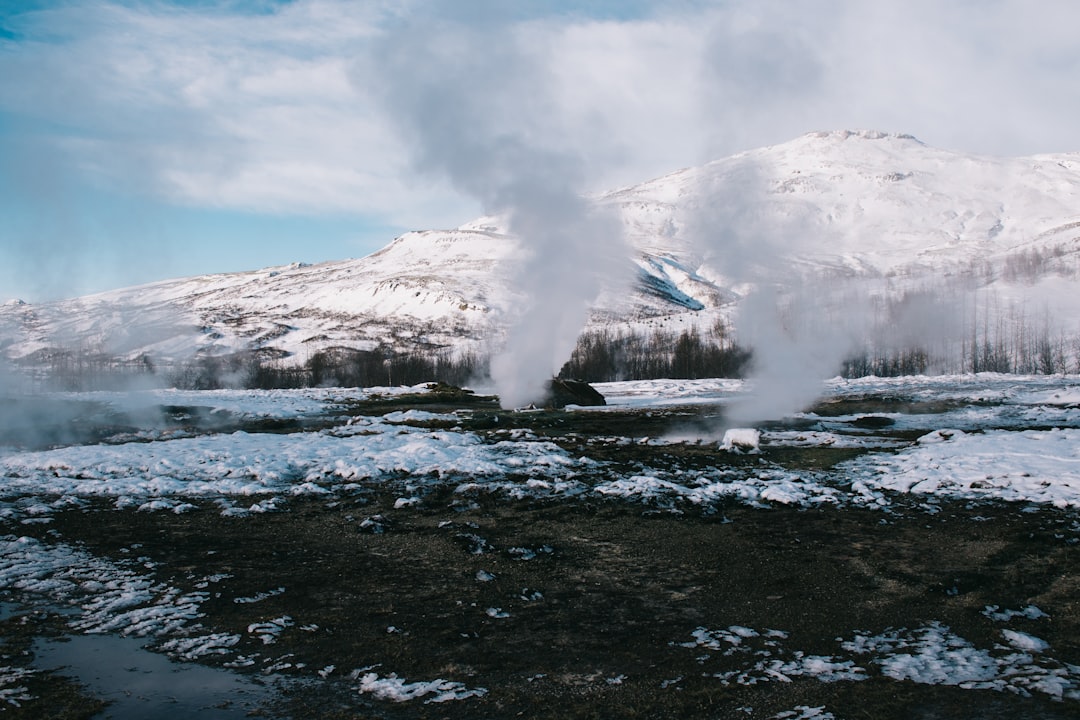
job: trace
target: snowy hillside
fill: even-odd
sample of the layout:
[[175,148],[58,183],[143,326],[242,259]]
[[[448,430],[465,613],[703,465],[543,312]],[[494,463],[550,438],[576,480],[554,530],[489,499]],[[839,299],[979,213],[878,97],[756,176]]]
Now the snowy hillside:
[[[785,144],[755,150],[594,197],[595,202],[615,209],[623,221],[632,258],[611,258],[611,263],[637,263],[634,291],[605,293],[593,314],[593,325],[641,328],[707,326],[734,313],[741,297],[756,283],[799,276],[866,278],[884,286],[933,282],[967,282],[1015,296],[1016,288],[1048,287],[1060,301],[1074,297],[1080,265],[1080,153],[1015,158],[981,157],[934,149],[909,136],[845,131],[808,134]],[[303,361],[320,349],[334,347],[485,351],[500,337],[520,294],[512,279],[523,249],[496,218],[484,218],[452,230],[408,233],[366,258],[165,281],[63,301],[33,305],[12,301],[0,306],[0,349],[11,361],[27,362],[55,348],[177,360],[198,352],[220,354],[249,349]]]

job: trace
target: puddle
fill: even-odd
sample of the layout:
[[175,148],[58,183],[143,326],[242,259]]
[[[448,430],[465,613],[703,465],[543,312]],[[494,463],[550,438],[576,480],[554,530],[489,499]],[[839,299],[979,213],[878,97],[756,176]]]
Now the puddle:
[[196,664],[181,664],[144,648],[146,638],[130,638],[106,635],[79,635],[56,639],[37,639],[33,648],[36,666],[76,680],[88,688],[90,693],[111,704],[95,718],[117,720],[133,720],[151,717],[196,717],[200,720],[231,720],[246,718],[271,697],[272,690],[235,673]]

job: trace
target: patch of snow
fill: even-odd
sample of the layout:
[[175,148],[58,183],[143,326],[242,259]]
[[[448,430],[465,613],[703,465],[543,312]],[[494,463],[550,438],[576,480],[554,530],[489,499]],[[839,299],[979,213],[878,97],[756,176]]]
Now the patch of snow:
[[431,412],[412,409],[405,411],[397,411],[382,415],[382,421],[391,424],[419,424],[432,422],[447,421],[456,422],[458,419],[457,415],[450,413],[433,413]]
[[385,677],[381,677],[372,671],[358,676],[359,683],[355,689],[361,694],[368,694],[377,699],[395,702],[405,702],[431,695],[424,703],[440,703],[477,697],[482,697],[488,693],[485,688],[468,688],[462,683],[443,680],[409,682],[393,673]]
[[233,602],[237,604],[251,604],[260,602],[271,597],[274,597],[282,594],[286,591],[286,587],[278,587],[268,591],[256,593],[255,595],[247,597],[240,597],[234,598]]
[[1007,622],[1017,617],[1034,620],[1050,617],[1035,605],[1029,605],[1019,610],[1002,610],[996,605],[987,605],[981,614],[992,620],[1000,622]]
[[891,438],[868,435],[855,435],[823,431],[809,430],[805,431],[766,431],[761,433],[761,444],[767,447],[823,447],[837,449],[893,449],[906,446],[907,442]]
[[878,454],[864,456],[840,465],[838,470],[850,473],[866,486],[904,493],[927,494],[969,499],[997,499],[1009,501],[1026,501],[1063,507],[1080,507],[1080,429],[1054,429],[1050,430],[996,431],[974,434],[955,431],[939,430],[922,437],[917,444],[892,455]]
[[[358,425],[318,433],[268,434],[235,433],[113,446],[79,446],[0,457],[0,492],[12,495],[32,493],[79,497],[96,496],[168,498],[262,495],[275,493],[306,494],[326,492],[328,487],[405,476],[440,478],[462,477],[502,479],[516,474],[534,478],[557,477],[591,464],[586,458],[574,459],[553,443],[505,441],[489,444],[473,433],[428,430],[387,425],[376,419],[365,423],[363,433],[353,432]],[[146,509],[177,509],[174,504],[145,505]]]
[[1016,648],[1027,652],[1040,653],[1044,652],[1050,648],[1049,643],[1042,639],[1023,632],[1007,629],[1003,629],[1001,632],[1006,641],[1011,645]]
[[266,645],[272,644],[276,643],[281,633],[287,628],[291,627],[295,624],[290,616],[287,615],[267,621],[249,624],[247,628],[248,633],[257,637]]
[[795,473],[772,466],[747,472],[729,469],[719,469],[697,473],[686,473],[681,482],[665,479],[659,471],[651,475],[640,475],[603,482],[594,487],[594,492],[603,495],[637,500],[663,508],[674,508],[676,500],[707,508],[723,500],[734,499],[752,505],[766,505],[770,503],[797,505],[814,505],[822,503],[839,503],[846,499],[845,494],[825,483],[825,476],[813,473]]
[[732,428],[725,431],[721,444],[721,448],[726,451],[741,454],[755,454],[760,452],[760,444],[761,434],[757,429],[751,428]]
[[27,687],[21,684],[25,679],[33,675],[36,671],[31,669],[7,666],[0,666],[0,709],[4,708],[4,704],[21,708],[21,704],[35,699],[29,692]]
[[771,720],[836,720],[836,718],[832,713],[825,711],[825,706],[813,707],[804,705],[800,705],[795,707],[792,711],[784,711],[772,716]]
[[188,637],[173,638],[160,643],[157,648],[176,658],[187,661],[192,661],[210,656],[227,655],[233,652],[233,648],[241,640],[239,635],[228,633],[211,633],[211,634]]
[[1016,693],[1025,695],[1038,691],[1056,700],[1080,701],[1080,667],[1059,661],[1046,654],[1051,647],[1040,639],[1025,633],[1002,632],[1011,645],[980,648],[956,635],[946,626],[936,622],[914,630],[894,629],[877,635],[857,634],[847,641],[837,637],[837,653],[830,656],[809,654],[788,648],[785,641],[790,639],[786,632],[733,626],[718,631],[699,627],[691,633],[692,641],[671,644],[690,649],[704,649],[710,652],[697,659],[702,666],[719,665],[724,669],[709,674],[725,684],[752,685],[775,682],[788,682],[797,677],[811,678],[823,682],[862,681],[877,675],[899,681]]
[[[995,690],[1026,694],[1032,691],[1045,693],[1056,699],[1080,700],[1080,668],[1042,655],[1037,661],[1029,652],[1017,652],[1011,648],[979,649],[938,622],[913,631],[895,629],[876,636],[857,635],[841,646],[859,655],[871,654],[883,675],[898,680],[908,680],[923,684],[950,685],[968,689]],[[1025,636],[1033,642],[1038,639]]]
[[230,654],[240,637],[226,633],[209,633],[196,621],[203,615],[199,607],[210,597],[206,592],[185,593],[131,569],[132,563],[115,563],[64,544],[49,544],[27,537],[9,537],[0,539],[0,586],[6,587],[27,603],[61,604],[75,611],[68,623],[72,630],[88,634],[115,633],[126,636],[157,638],[159,649],[182,660],[193,660],[205,656]]

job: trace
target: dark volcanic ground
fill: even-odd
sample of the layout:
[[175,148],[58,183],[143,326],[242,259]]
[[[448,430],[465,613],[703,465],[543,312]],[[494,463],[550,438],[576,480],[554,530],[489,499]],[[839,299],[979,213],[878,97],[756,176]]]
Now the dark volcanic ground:
[[[846,507],[748,507],[734,503],[709,508],[661,508],[615,499],[518,500],[481,494],[464,497],[447,486],[413,505],[395,506],[399,493],[374,491],[326,499],[292,499],[274,513],[229,519],[209,500],[186,514],[136,512],[97,502],[54,514],[51,523],[8,524],[3,533],[71,544],[96,557],[143,568],[155,581],[185,592],[205,592],[200,621],[207,629],[242,637],[233,655],[253,659],[248,666],[227,670],[273,691],[254,699],[216,700],[196,717],[447,718],[1004,718],[1076,718],[1080,702],[1046,693],[919,683],[888,677],[872,657],[844,648],[859,635],[878,636],[891,630],[910,638],[931,629],[955,638],[952,659],[960,662],[965,646],[1004,657],[1003,628],[1026,633],[1049,642],[1054,658],[1031,662],[1078,682],[1080,664],[1080,528],[1074,511],[1000,503],[937,503],[935,510],[900,500],[888,511]],[[68,636],[69,609],[38,604],[11,586],[0,591],[5,610],[0,625],[0,665],[39,669],[20,683],[33,698],[14,705],[0,697],[0,712],[15,719],[92,717],[110,697],[59,668],[40,668],[41,638]],[[772,456],[723,458],[699,446],[614,448],[605,444],[596,451],[627,462],[779,462],[788,467],[825,467],[851,451],[777,449]],[[540,413],[518,420],[570,445],[596,433],[650,434],[666,419],[629,413],[592,416],[568,429],[570,413]],[[357,689],[368,675],[414,682],[441,679],[473,697],[430,703],[435,693],[398,703]],[[167,705],[127,703],[104,709],[115,717],[169,717]],[[1033,605],[1050,617],[994,619],[987,606],[1017,610]],[[251,626],[286,617],[267,643]],[[831,676],[818,667],[826,659],[838,665]],[[199,662],[217,668],[222,662],[209,655]],[[860,672],[863,679],[837,678],[845,672]]]

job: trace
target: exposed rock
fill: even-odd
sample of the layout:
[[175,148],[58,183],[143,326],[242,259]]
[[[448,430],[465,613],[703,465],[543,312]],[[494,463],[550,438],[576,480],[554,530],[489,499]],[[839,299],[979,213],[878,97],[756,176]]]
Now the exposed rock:
[[552,378],[550,383],[548,396],[543,403],[545,407],[560,408],[570,405],[589,406],[603,406],[607,404],[603,395],[589,384],[583,381],[557,378]]

